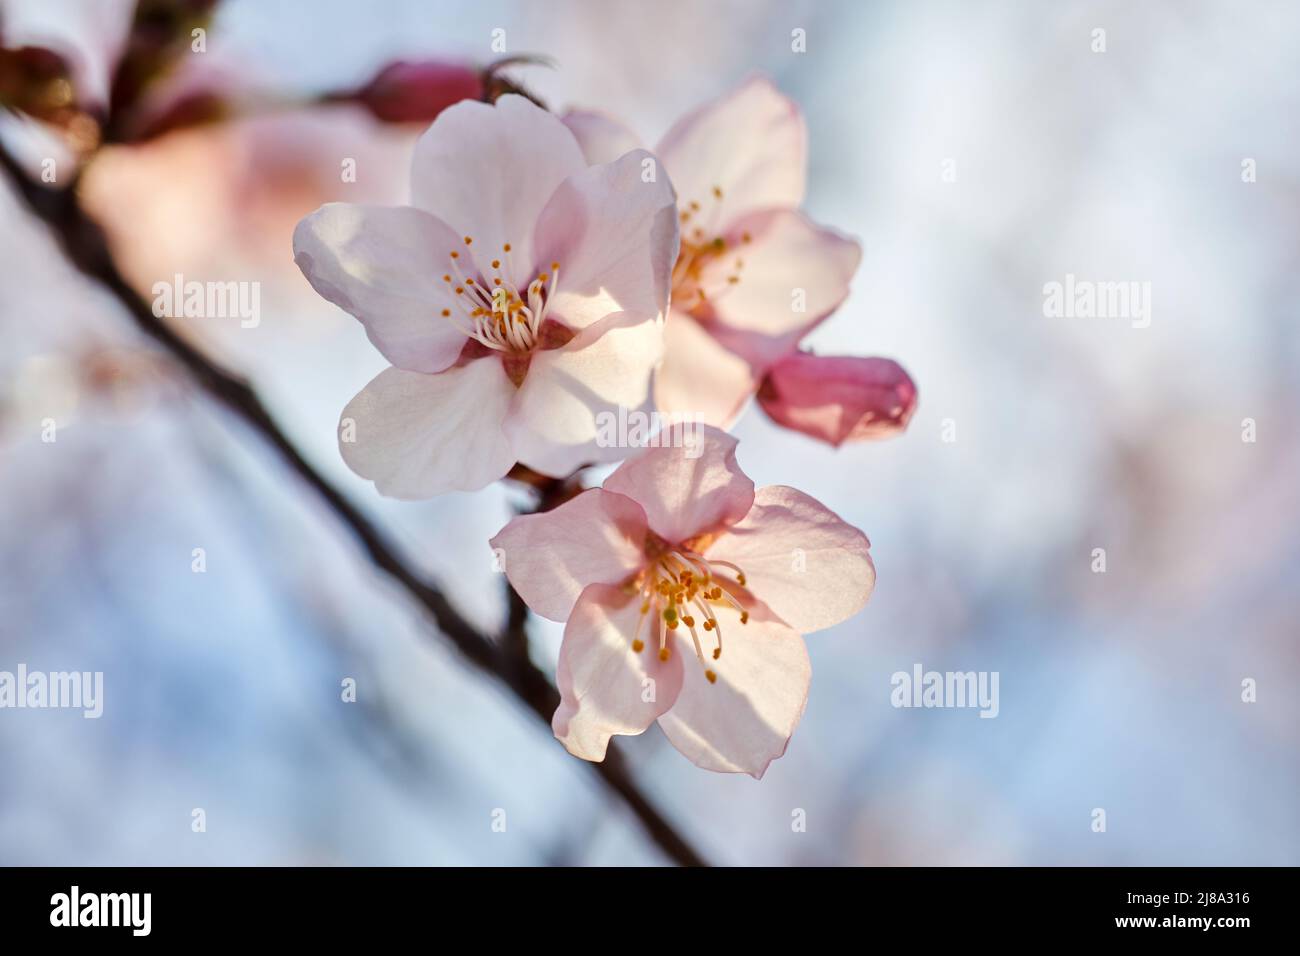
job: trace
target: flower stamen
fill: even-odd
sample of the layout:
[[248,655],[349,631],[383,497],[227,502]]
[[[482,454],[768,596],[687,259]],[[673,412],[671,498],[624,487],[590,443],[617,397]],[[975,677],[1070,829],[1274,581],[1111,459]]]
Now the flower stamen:
[[[507,353],[528,353],[537,345],[548,307],[558,288],[559,262],[552,262],[549,272],[543,272],[530,283],[522,295],[513,282],[510,257],[511,243],[503,246],[505,272],[501,271],[502,259],[490,260],[493,273],[490,285],[486,278],[467,274],[462,268],[459,250],[449,251],[449,270],[441,277],[452,289],[457,309],[469,322],[468,329],[446,309],[441,310],[442,317],[450,319],[458,330],[488,348]],[[465,247],[472,245],[473,236],[464,236]]]
[[[718,232],[723,192],[719,185],[711,188],[712,204],[706,219],[699,218],[703,208],[698,201],[690,200],[681,209],[678,216],[682,227],[680,251],[672,273],[672,294],[674,303],[689,313],[700,313],[711,303],[722,297],[740,282],[744,261],[737,254],[727,267],[721,283],[714,280],[718,270],[711,269],[705,274],[706,266],[720,262],[736,245]],[[748,232],[743,232],[739,244],[748,244],[752,238]],[[705,288],[708,281],[714,281],[714,288]]]
[[[721,622],[711,604],[726,604],[738,612],[742,625],[748,622],[749,614],[731,589],[737,586],[744,587],[745,574],[736,564],[720,560],[711,561],[689,548],[680,546],[661,550],[656,547],[654,563],[636,578],[636,590],[641,596],[640,618],[633,636],[633,651],[639,653],[643,646],[640,637],[642,623],[653,613],[660,636],[660,660],[668,660],[668,635],[682,624],[689,630],[697,658],[710,683],[716,683],[717,676],[708,666],[697,624],[717,639],[710,655],[714,661],[721,659],[723,646]],[[735,576],[735,582],[715,574],[715,568],[725,569]]]

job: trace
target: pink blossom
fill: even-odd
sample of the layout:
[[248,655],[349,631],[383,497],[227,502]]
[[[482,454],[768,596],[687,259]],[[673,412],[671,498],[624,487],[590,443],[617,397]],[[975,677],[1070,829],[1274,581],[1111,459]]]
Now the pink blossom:
[[430,122],[444,109],[464,99],[477,99],[482,95],[484,83],[480,72],[464,64],[426,60],[413,62],[397,61],[385,67],[350,97],[366,107],[376,118],[386,122]]
[[329,203],[299,223],[294,236],[295,261],[318,293],[358,318],[392,367],[380,373],[343,411],[339,446],[347,464],[388,496],[414,498],[483,487],[520,462],[546,475],[565,476],[584,463],[620,459],[627,452],[597,444],[599,414],[648,404],[652,371],[662,353],[662,321],[678,239],[674,194],[666,176],[644,177],[646,154],[635,150],[608,164],[587,167],[575,138],[558,119],[517,94],[490,105],[466,100],[443,111],[417,144],[412,171],[412,205],[401,208]]
[[[858,242],[813,222],[799,210],[806,179],[806,128],[798,107],[764,78],[756,77],[683,117],[666,133],[655,151],[672,179],[680,202],[681,250],[673,271],[672,309],[665,330],[665,358],[656,378],[655,396],[661,411],[700,415],[709,423],[725,427],[738,415],[765,372],[842,303],[861,256]],[[564,119],[578,138],[589,161],[602,162],[636,144],[636,136],[618,122],[595,112],[570,112]]]
[[770,762],[783,754],[805,706],[812,671],[801,635],[837,624],[863,608],[876,580],[867,537],[807,495],[785,485],[756,489],[735,461],[736,440],[709,426],[692,433],[678,425],[665,433],[662,443],[621,464],[598,489],[588,490],[550,512],[514,518],[490,543],[503,554],[508,579],[529,606],[544,617],[567,621],[556,673],[562,701],[553,718],[554,734],[574,756],[600,762],[612,735],[640,734],[656,719],[673,745],[701,768],[762,776]]
[[917,396],[916,387],[907,372],[893,360],[882,358],[820,356],[798,350],[782,358],[769,368],[758,390],[757,400],[766,413],[777,423],[838,447],[842,442],[886,437],[904,430],[915,409]]

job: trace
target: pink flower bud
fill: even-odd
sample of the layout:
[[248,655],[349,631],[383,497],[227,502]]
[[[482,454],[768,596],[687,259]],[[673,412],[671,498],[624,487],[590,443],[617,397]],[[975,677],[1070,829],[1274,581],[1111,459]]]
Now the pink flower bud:
[[893,360],[873,357],[824,357],[805,352],[795,352],[778,361],[766,374],[758,392],[758,403],[776,423],[838,447],[844,442],[888,437],[904,430],[916,406],[917,394],[915,385],[905,370]]
[[384,68],[367,84],[351,97],[361,103],[377,118],[385,122],[431,122],[444,109],[464,99],[480,99],[483,92],[483,81],[479,72],[465,65],[433,61],[408,62],[398,61]]

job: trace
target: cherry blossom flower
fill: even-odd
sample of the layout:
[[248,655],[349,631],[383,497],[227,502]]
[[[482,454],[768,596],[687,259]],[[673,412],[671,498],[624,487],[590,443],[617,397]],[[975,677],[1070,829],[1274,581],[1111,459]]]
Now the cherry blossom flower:
[[[682,242],[673,273],[672,308],[665,332],[665,357],[656,379],[656,401],[662,412],[699,415],[707,422],[724,428],[735,419],[769,367],[797,347],[798,342],[842,303],[861,256],[858,242],[817,224],[799,211],[806,179],[806,128],[798,107],[763,77],[753,77],[734,90],[682,117],[654,149],[671,177],[679,197]],[[579,111],[564,116],[591,162],[601,162],[637,144],[636,136],[620,123],[598,113]]]
[[363,87],[338,99],[351,99],[362,104],[377,118],[386,122],[430,122],[444,109],[463,99],[476,99],[482,96],[484,83],[480,72],[464,64],[435,60],[397,61],[383,68]]
[[830,627],[857,613],[868,600],[876,580],[867,537],[807,495],[783,485],[756,489],[735,461],[736,440],[712,427],[699,428],[692,446],[689,431],[679,424],[665,432],[660,443],[621,464],[598,489],[587,490],[550,512],[516,517],[492,540],[512,585],[534,612],[557,621],[567,620],[556,674],[563,701],[552,719],[555,735],[575,757],[603,761],[611,735],[641,734],[656,719],[673,745],[701,768],[761,777],[772,760],[782,755],[803,711],[812,674],[802,634]]
[[905,429],[916,407],[917,389],[904,369],[892,360],[882,358],[824,356],[798,351],[782,358],[769,368],[758,390],[757,400],[768,416],[781,425],[837,447],[847,441],[888,437]]
[[621,459],[627,452],[596,442],[600,413],[649,404],[651,372],[662,354],[662,322],[678,240],[673,189],[645,151],[632,151],[609,163],[588,167],[574,137],[558,119],[518,95],[505,95],[493,105],[466,101],[446,109],[417,142],[412,172],[412,204],[405,208],[328,203],[300,223],[294,234],[295,260],[318,293],[361,320],[371,341],[390,363],[344,410],[339,445],[346,464],[390,497],[423,498],[451,490],[474,490],[504,476],[517,461],[547,475],[565,476],[584,463]]

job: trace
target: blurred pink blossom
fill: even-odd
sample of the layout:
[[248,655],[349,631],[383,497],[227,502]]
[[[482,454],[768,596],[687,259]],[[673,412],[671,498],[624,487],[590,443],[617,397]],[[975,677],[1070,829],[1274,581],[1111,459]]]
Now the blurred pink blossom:
[[137,0],[98,0],[92,3],[81,0],[0,0],[0,37],[6,49],[38,48],[52,51],[69,64],[73,91],[77,103],[85,108],[104,109],[108,104],[113,75],[126,44]]
[[382,68],[367,84],[345,97],[361,104],[377,118],[386,122],[431,122],[445,109],[463,99],[480,99],[485,88],[479,71],[463,64],[431,60],[413,62],[399,61]]

